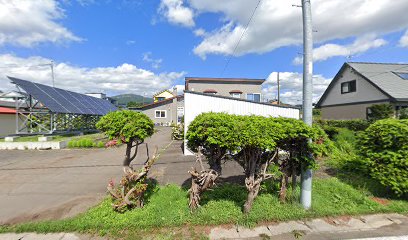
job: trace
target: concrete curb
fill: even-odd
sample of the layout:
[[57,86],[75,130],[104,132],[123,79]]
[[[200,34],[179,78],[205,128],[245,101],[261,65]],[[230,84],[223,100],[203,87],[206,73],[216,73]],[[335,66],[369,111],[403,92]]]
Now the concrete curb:
[[[220,239],[268,239],[266,236],[278,239],[293,239],[297,235],[297,237],[311,235],[313,240],[313,234],[322,234],[323,237],[317,239],[326,239],[324,234],[331,233],[329,234],[343,233],[358,232],[362,233],[393,225],[399,226],[399,228],[403,228],[408,225],[408,217],[400,214],[375,214],[356,217],[347,217],[325,218],[315,219],[303,221],[292,221],[275,224],[260,226],[251,229],[238,226],[231,228],[216,227],[212,229],[209,238],[213,240]],[[64,240],[105,239],[101,237],[88,236],[72,233],[55,233],[47,234],[25,233],[7,233],[5,234],[0,234],[0,240]],[[391,239],[399,240],[406,239],[407,236],[399,237],[367,238],[366,239],[380,240]],[[292,238],[284,238],[285,235],[291,234]]]
[[259,226],[251,229],[238,226],[229,229],[218,227],[212,229],[210,233],[209,238],[213,240],[224,239],[235,239],[258,238],[263,236],[267,236],[271,237],[283,234],[304,235],[311,233],[338,232],[365,231],[373,230],[394,224],[408,223],[408,217],[398,214],[376,214],[374,215],[368,215],[356,217],[344,217],[324,218],[301,221],[292,221],[279,223],[275,225],[271,225]]
[[54,142],[50,141],[48,142],[0,142],[0,150],[31,150],[52,149],[63,149],[67,147],[68,143],[68,141],[56,141]]

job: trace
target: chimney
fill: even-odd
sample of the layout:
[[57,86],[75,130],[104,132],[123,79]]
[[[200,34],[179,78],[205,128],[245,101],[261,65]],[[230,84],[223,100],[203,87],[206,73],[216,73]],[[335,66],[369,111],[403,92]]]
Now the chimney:
[[177,88],[175,85],[173,88],[173,96],[177,96]]

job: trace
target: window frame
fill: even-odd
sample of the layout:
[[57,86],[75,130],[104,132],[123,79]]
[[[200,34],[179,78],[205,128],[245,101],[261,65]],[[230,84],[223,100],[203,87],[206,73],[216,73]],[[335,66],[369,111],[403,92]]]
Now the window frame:
[[[155,118],[161,119],[166,118],[167,118],[167,110],[155,110]],[[161,117],[157,117],[157,113],[160,112],[159,116]],[[164,111],[164,117],[162,117],[162,116],[161,112],[162,114]]]
[[248,99],[248,95],[254,95],[252,96],[259,95],[259,101],[260,103],[262,99],[261,98],[262,94],[261,96],[261,93],[246,93],[246,100],[254,102],[259,102],[257,101]]
[[[352,80],[350,81],[342,82],[340,87],[341,89],[341,94],[345,94],[355,92],[357,91],[357,82],[356,80]],[[348,91],[344,91],[343,88],[344,84],[345,85],[347,84],[348,86]],[[354,83],[354,88],[352,87],[353,85]]]
[[403,80],[408,80],[408,73],[402,72],[392,72],[395,74],[400,78]]
[[239,93],[230,93],[230,96],[233,98],[241,98],[241,95],[243,94]]

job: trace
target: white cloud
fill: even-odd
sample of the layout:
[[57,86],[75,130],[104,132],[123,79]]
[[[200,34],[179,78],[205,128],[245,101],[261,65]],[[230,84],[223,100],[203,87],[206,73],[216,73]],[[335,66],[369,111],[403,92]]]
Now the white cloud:
[[[363,53],[371,49],[378,48],[383,46],[387,44],[387,41],[383,39],[378,39],[373,35],[368,35],[356,39],[354,42],[348,45],[330,44],[325,44],[319,47],[314,49],[313,54],[313,61],[323,61],[333,57],[344,56],[342,57],[347,57]],[[296,57],[293,62],[295,64],[302,64],[303,57]]]
[[177,93],[178,95],[182,95],[183,94],[185,89],[185,85],[174,85],[173,87],[168,90],[173,91],[174,87],[175,88],[177,89]]
[[204,36],[207,34],[205,30],[203,28],[199,28],[195,30],[194,31],[195,36],[203,37]]
[[408,47],[408,29],[403,36],[401,38],[399,42],[400,46],[404,47]]
[[[280,82],[280,90],[281,92],[280,97],[282,102],[295,105],[302,103],[302,96],[303,78],[302,73],[292,72],[279,72]],[[266,81],[263,86],[263,90],[262,91],[266,99],[272,100],[277,98],[277,72],[272,72],[268,77]],[[314,75],[313,80],[313,103],[317,102],[329,84],[331,80],[326,78],[321,75]]]
[[159,69],[161,64],[164,61],[161,59],[153,59],[152,57],[152,53],[150,52],[145,52],[147,53],[143,53],[143,61],[150,63],[151,63],[151,67],[155,69]]
[[171,23],[181,25],[187,27],[191,27],[195,26],[194,18],[194,14],[193,10],[189,8],[184,6],[183,1],[184,0],[161,0],[161,1],[158,12],[162,15]]
[[57,43],[63,43],[73,41],[81,41],[81,38],[77,37],[70,31],[56,21],[64,17],[63,11],[54,0],[40,0],[36,1],[28,0],[0,0],[0,46],[6,44],[27,47],[31,47],[37,44],[46,42]]
[[[113,67],[104,67],[88,68],[75,66],[67,63],[56,63],[54,68],[55,70],[55,85],[57,87],[82,93],[89,92],[102,91],[109,94],[132,93],[139,94],[144,92],[149,96],[160,90],[166,89],[172,86],[174,81],[183,77],[186,72],[169,72],[157,73],[139,68],[134,65],[126,63]],[[1,71],[0,78],[1,91],[16,89],[5,76],[10,76],[24,79],[48,85],[52,85],[50,68],[46,66],[38,66],[38,65],[50,63],[50,59],[37,56],[26,58],[22,58],[8,54],[0,55],[0,67]]]
[[[408,15],[406,11],[408,7],[408,1],[404,0],[351,0],[347,1],[337,0],[314,0],[312,4],[312,9],[314,29],[318,31],[314,33],[314,39],[316,43],[324,43],[331,40],[365,36],[370,34],[378,36],[408,28]],[[291,7],[294,2],[288,1],[263,0],[256,13],[249,27],[235,53],[238,56],[249,53],[265,53],[284,46],[298,45],[302,44],[302,23],[301,8]],[[209,54],[230,55],[239,39],[250,16],[258,1],[236,0],[189,0],[189,7],[198,14],[207,12],[216,13],[221,13],[222,26],[218,27],[204,36],[202,42],[194,48],[194,53],[203,58]]]

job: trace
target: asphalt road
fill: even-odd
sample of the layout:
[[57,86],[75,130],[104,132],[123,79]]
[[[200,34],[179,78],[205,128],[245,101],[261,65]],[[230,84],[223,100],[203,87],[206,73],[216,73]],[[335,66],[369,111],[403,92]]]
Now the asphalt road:
[[[106,196],[106,187],[109,180],[114,179],[117,183],[122,174],[122,162],[125,150],[124,146],[119,148],[78,150],[69,149],[61,150],[0,150],[0,224],[11,224],[36,220],[59,219],[73,216],[100,202],[102,198]],[[148,143],[150,155],[154,153],[156,145],[160,152],[160,157],[149,172],[149,177],[156,179],[159,184],[173,183],[186,187],[190,186],[190,176],[187,171],[193,166],[198,167],[194,156],[184,156],[181,147],[182,141],[171,141],[171,127],[158,127],[159,131],[145,141]],[[243,182],[242,168],[233,162],[229,162],[223,173],[221,180],[237,182]],[[147,158],[146,147],[143,143],[139,148],[137,158],[131,163],[136,168],[141,167]]]

